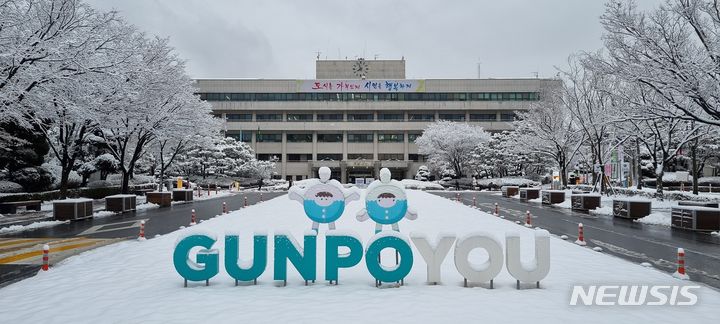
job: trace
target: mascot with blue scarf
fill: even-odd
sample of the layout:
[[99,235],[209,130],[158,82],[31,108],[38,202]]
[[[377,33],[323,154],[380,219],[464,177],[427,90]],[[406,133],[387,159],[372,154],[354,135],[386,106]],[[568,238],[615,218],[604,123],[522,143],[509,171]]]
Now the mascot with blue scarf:
[[371,219],[376,222],[375,234],[381,232],[384,225],[390,225],[394,231],[399,231],[399,227],[398,223],[403,217],[412,220],[417,219],[417,213],[409,207],[403,185],[398,181],[391,179],[391,173],[389,169],[383,168],[380,172],[380,180],[373,181],[367,188],[365,200],[365,204],[366,208],[360,211],[356,216],[357,220],[362,222],[368,219]]
[[317,232],[319,228],[320,223],[328,224],[328,229],[333,230],[336,228],[335,223],[343,213],[346,205],[353,200],[358,200],[361,196],[356,188],[351,188],[346,190],[337,180],[330,179],[331,171],[328,167],[321,167],[318,172],[320,179],[310,179],[303,181],[303,185],[296,185],[290,188],[288,195],[290,199],[295,200],[303,204],[304,210],[306,214],[312,221],[312,229]]

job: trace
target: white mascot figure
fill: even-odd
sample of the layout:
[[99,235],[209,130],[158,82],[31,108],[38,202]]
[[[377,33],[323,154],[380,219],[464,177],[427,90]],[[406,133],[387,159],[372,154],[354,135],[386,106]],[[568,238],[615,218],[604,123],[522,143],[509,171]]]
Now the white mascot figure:
[[389,169],[384,168],[380,170],[380,180],[373,181],[367,188],[365,200],[365,204],[366,208],[360,211],[356,217],[358,221],[362,222],[370,218],[376,222],[375,234],[381,232],[384,225],[390,225],[394,231],[399,231],[399,227],[398,223],[403,217],[412,220],[417,219],[417,214],[413,209],[409,208],[404,188],[404,186],[398,181],[391,179],[391,173]]
[[356,188],[345,189],[338,180],[330,179],[331,171],[328,167],[321,167],[318,172],[319,174],[319,179],[308,179],[303,187],[293,186],[289,191],[288,195],[290,199],[298,201],[303,205],[305,213],[312,221],[312,229],[317,232],[320,223],[324,223],[328,224],[328,229],[333,230],[336,228],[335,223],[343,213],[346,205],[353,200],[359,200],[360,194]]

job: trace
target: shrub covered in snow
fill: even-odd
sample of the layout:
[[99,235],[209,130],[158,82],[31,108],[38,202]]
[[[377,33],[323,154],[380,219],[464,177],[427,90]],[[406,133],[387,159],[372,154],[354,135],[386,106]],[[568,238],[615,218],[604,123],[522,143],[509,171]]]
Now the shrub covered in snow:
[[444,187],[442,185],[432,182],[424,181],[409,179],[404,179],[400,181],[405,187],[406,189],[427,190],[444,190]]
[[720,187],[720,176],[717,176],[713,177],[703,177],[698,179],[698,184],[701,186],[710,186],[708,185],[716,186]]
[[104,180],[98,180],[96,181],[92,181],[88,183],[87,187],[90,188],[101,188],[112,187],[113,185],[110,181]]
[[23,187],[19,184],[14,182],[8,181],[0,181],[0,193],[18,193],[23,191]]
[[506,178],[500,178],[482,179],[477,181],[477,185],[482,189],[498,189],[504,186],[515,186],[524,187],[539,186],[540,184],[539,182],[523,178],[510,177]]
[[[156,183],[157,180],[152,176],[135,174],[130,180],[129,183],[131,185],[137,185],[151,183]],[[122,179],[122,174],[111,174],[113,175],[108,175],[107,180],[114,185],[121,185]]]
[[48,190],[51,186],[55,179],[52,173],[41,167],[27,167],[15,171],[12,176],[14,181],[18,183],[23,187],[25,191],[34,192]]

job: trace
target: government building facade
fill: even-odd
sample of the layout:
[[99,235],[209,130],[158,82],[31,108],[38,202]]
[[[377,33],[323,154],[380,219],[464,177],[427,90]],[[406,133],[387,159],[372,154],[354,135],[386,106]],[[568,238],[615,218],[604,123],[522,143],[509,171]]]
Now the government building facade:
[[414,142],[428,124],[442,119],[478,125],[491,132],[510,130],[516,111],[526,110],[544,88],[559,85],[559,81],[550,79],[405,79],[405,60],[360,60],[316,60],[316,79],[305,80],[283,79],[196,79],[197,94],[212,104],[214,114],[225,121],[225,134],[247,142],[255,151],[259,160],[277,160],[276,173],[280,179],[299,180],[317,176],[317,170],[323,166],[331,167],[333,178],[345,183],[359,183],[378,176],[380,168],[388,167],[395,179],[412,178],[426,160]]

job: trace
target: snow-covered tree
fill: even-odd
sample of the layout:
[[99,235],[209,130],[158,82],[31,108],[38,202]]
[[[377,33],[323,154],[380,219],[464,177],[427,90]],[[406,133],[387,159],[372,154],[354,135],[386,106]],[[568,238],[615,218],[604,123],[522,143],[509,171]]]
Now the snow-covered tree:
[[483,127],[470,125],[466,123],[460,123],[449,121],[438,121],[427,126],[422,135],[416,139],[415,143],[418,145],[419,154],[423,154],[436,159],[441,162],[447,163],[452,169],[457,177],[462,177],[467,169],[472,158],[472,154],[478,145],[489,140],[491,136],[481,128]]
[[567,187],[567,178],[568,170],[580,148],[585,138],[585,133],[577,128],[570,110],[564,104],[568,102],[561,97],[566,93],[560,89],[549,88],[544,90],[540,96],[541,100],[531,105],[530,109],[524,112],[518,112],[519,120],[514,122],[515,126],[514,147],[516,151],[543,155],[555,161],[555,165],[559,170],[562,185]]
[[720,5],[719,1],[701,0],[670,0],[656,9],[646,13],[638,10],[635,1],[613,0],[606,5],[606,10],[600,19],[606,31],[604,35],[606,47],[617,75],[631,82],[638,82],[648,87],[667,103],[656,108],[653,113],[664,117],[695,120],[702,123],[720,126],[720,39],[718,31],[720,24]]

